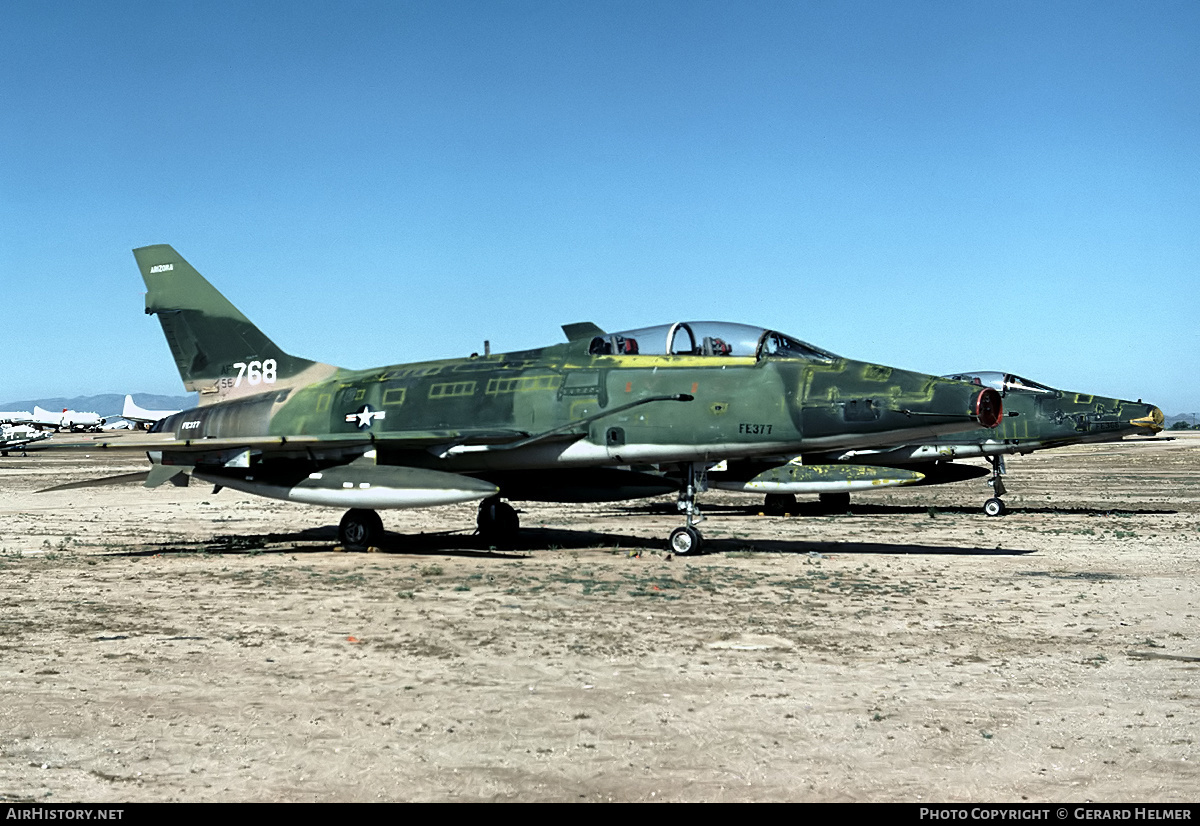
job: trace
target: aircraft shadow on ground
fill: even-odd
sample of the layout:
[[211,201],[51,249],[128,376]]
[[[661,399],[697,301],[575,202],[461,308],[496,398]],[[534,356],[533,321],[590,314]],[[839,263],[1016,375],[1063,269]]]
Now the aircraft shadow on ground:
[[[982,512],[982,506],[949,506],[862,504],[854,503],[845,511],[830,511],[818,503],[800,503],[788,510],[787,517],[814,517],[912,515],[930,514],[979,516]],[[1007,514],[1017,515],[1022,514],[1103,516],[1126,515],[1176,515],[1178,511],[1167,508],[1111,508],[1008,505]],[[749,505],[735,505],[705,504],[702,509],[705,513],[733,515],[756,516],[764,513],[762,502]],[[629,506],[622,513],[646,515],[658,515],[677,514],[676,506],[655,503],[641,506]]]
[[[663,535],[649,537],[620,533],[542,528],[523,528],[517,541],[500,546],[488,546],[477,534],[460,531],[420,534],[386,533],[377,551],[388,553],[472,556],[484,558],[520,558],[536,551],[573,550],[608,547],[617,552],[667,548]],[[143,557],[164,554],[286,554],[328,552],[338,547],[336,527],[328,526],[293,532],[219,536],[189,544],[174,543],[106,554],[113,556]],[[705,552],[825,553],[1023,555],[1034,550],[941,546],[910,543],[878,543],[798,540],[725,539],[705,538]],[[979,516],[980,507],[852,504],[846,512],[832,512],[815,503],[799,503],[786,515],[798,519],[818,517],[922,515]],[[1077,515],[1092,516],[1173,515],[1178,511],[1165,508],[1153,509],[1022,506],[1009,509],[1009,514]],[[628,506],[607,515],[614,520],[629,515],[680,516],[674,504],[650,503]],[[708,514],[757,518],[763,512],[760,502],[746,505],[707,504],[704,509]]]
[[[525,528],[515,542],[490,546],[478,535],[464,531],[421,534],[386,533],[375,553],[506,559],[529,558],[533,553],[593,549],[610,549],[613,554],[637,555],[648,549],[666,552],[665,537],[551,528]],[[871,554],[1009,556],[1035,553],[1031,550],[931,545],[908,542],[887,543],[854,541],[708,538],[705,542],[705,553],[765,553],[806,555]],[[192,544],[175,543],[109,554],[115,556],[149,556],[175,554],[248,555],[289,555],[330,552],[338,548],[336,528],[331,526],[288,533],[222,535]]]

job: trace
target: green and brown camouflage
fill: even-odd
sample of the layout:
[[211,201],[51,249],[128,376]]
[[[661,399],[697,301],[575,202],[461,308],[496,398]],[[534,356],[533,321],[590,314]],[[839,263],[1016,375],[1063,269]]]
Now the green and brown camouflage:
[[[962,481],[990,475],[994,495],[986,500],[984,508],[989,515],[1002,515],[1006,510],[1000,498],[1004,493],[1002,456],[1083,443],[1119,441],[1128,437],[1150,437],[1164,430],[1164,413],[1153,404],[1058,389],[1009,373],[988,371],[956,374],[946,377],[997,390],[1003,398],[1005,415],[998,427],[955,434],[941,434],[933,439],[889,447],[857,448],[844,451],[806,452],[801,459],[805,463],[836,463],[901,468],[922,473],[925,478],[913,484],[928,485]],[[993,469],[954,462],[968,458],[987,458]]]
[[1010,373],[991,372],[957,374],[947,377],[998,390],[1004,399],[1006,415],[995,429],[974,431],[954,436],[944,434],[932,442],[939,455],[957,457],[1020,453],[1086,442],[1106,442],[1119,440],[1129,436],[1153,436],[1163,430],[1164,416],[1157,406],[1139,400],[1133,401],[1073,391],[1060,390]]
[[264,371],[274,389],[300,386],[329,377],[337,372],[337,368],[288,355],[267,337],[169,245],[154,245],[133,250],[135,258],[147,287],[145,312],[157,316],[186,389],[198,393],[200,406],[256,394],[264,390]]
[[[244,491],[296,501],[352,507],[341,528],[344,543],[360,546],[380,531],[374,508],[414,507],[481,499],[480,530],[515,529],[515,515],[497,497],[585,501],[646,496],[678,489],[688,523],[677,552],[698,548],[696,494],[705,488],[705,470],[716,462],[791,457],[805,451],[845,451],[924,440],[998,423],[1003,412],[1000,392],[968,383],[844,358],[775,331],[724,322],[688,322],[608,334],[590,321],[563,326],[567,341],[542,348],[351,370],[292,356],[271,341],[168,245],[157,245],[133,251],[147,287],[146,312],[157,315],[186,388],[200,393],[200,406],[159,421],[152,433],[153,482],[194,477]],[[859,481],[875,473],[882,482],[897,483],[897,474],[831,469],[822,482],[840,473]]]

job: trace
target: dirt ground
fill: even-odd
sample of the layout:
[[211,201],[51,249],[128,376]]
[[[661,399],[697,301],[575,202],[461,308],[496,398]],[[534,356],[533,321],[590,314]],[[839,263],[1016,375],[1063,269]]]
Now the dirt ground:
[[474,506],[384,513],[388,546],[373,553],[343,553],[335,547],[336,511],[285,504],[205,487],[144,489],[136,484],[35,495],[51,484],[143,469],[141,460],[40,453],[0,459],[0,801],[77,801],[1195,801],[1200,784],[1200,436],[1173,441],[1080,447],[1008,459],[1008,516],[984,517],[985,481],[857,496],[848,514],[822,515],[805,502],[794,517],[759,516],[760,499],[716,492],[705,494],[707,555],[669,558],[664,537],[681,521],[669,500],[580,506],[522,504],[523,541],[518,548],[490,552],[472,536]]

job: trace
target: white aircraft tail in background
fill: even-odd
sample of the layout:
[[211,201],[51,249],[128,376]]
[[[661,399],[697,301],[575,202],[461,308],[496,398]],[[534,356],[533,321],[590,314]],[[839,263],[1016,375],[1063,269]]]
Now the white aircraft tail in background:
[[128,421],[144,428],[148,429],[157,421],[180,412],[180,410],[150,410],[142,408],[135,403],[131,395],[126,394],[121,416]]

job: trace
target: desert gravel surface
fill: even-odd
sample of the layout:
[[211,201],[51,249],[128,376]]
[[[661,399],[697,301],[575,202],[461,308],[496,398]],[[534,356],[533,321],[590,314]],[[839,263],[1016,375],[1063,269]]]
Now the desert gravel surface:
[[804,500],[791,517],[762,516],[755,497],[714,492],[704,495],[706,555],[673,558],[664,551],[666,534],[681,522],[669,499],[580,506],[521,503],[523,535],[516,547],[489,549],[473,536],[474,506],[385,513],[386,546],[370,553],[345,553],[336,546],[338,511],[292,505],[199,486],[144,489],[136,483],[40,494],[49,485],[145,469],[141,459],[37,452],[0,459],[0,800],[45,802],[228,801],[1196,801],[1200,785],[1200,434],[1168,441],[1078,447],[1008,459],[1008,515],[984,517],[985,481],[856,496],[847,514],[826,515]]

